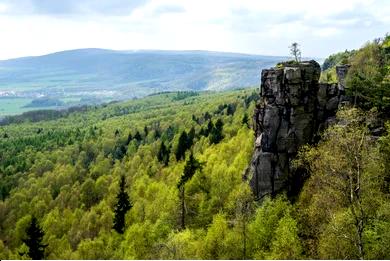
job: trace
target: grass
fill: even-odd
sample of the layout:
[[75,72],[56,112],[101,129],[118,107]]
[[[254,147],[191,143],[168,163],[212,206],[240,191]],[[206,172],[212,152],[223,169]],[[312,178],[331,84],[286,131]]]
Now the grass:
[[24,106],[30,103],[33,99],[29,98],[0,98],[0,116],[15,115],[28,111],[40,109],[54,108],[56,107],[44,107],[34,108],[28,107],[30,108],[25,108]]

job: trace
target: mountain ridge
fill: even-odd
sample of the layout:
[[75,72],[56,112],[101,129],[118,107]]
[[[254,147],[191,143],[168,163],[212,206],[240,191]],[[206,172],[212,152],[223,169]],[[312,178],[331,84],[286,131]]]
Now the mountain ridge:
[[59,54],[76,52],[91,51],[95,51],[117,53],[169,53],[186,54],[190,53],[205,54],[216,54],[228,56],[228,55],[235,56],[261,57],[266,57],[283,58],[285,59],[289,56],[275,55],[270,55],[256,54],[236,52],[230,52],[207,50],[194,49],[192,50],[180,50],[148,49],[128,49],[120,50],[103,48],[91,47],[89,48],[81,48],[71,49],[56,51],[44,54],[23,56],[4,59],[0,59],[0,63],[10,61],[42,57],[55,55]]
[[[88,100],[102,102],[108,102],[112,100],[123,100],[142,97],[155,93],[169,91],[198,91],[209,90],[216,91],[256,86],[260,79],[259,71],[286,59],[287,57],[254,55],[247,54],[206,51],[130,50],[124,51],[94,48],[69,50],[38,56],[32,56],[0,61],[0,108],[3,115],[7,115],[10,104],[15,104],[12,99],[18,98],[27,99],[21,101],[20,109],[35,99],[42,98],[59,99],[70,106],[79,105],[81,100]],[[18,109],[10,114],[23,112]]]

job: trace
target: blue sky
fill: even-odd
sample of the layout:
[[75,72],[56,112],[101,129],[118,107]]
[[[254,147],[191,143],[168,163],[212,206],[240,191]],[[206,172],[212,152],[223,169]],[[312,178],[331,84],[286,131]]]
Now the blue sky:
[[318,57],[325,57],[334,52],[361,47],[366,41],[382,36],[390,30],[390,0],[329,0],[325,1],[303,0],[265,0],[100,0],[0,0],[0,59],[45,54],[57,51],[81,48],[103,48],[123,50],[141,49],[188,50],[207,50],[272,55],[288,55],[288,46],[295,41],[301,44],[303,56]]

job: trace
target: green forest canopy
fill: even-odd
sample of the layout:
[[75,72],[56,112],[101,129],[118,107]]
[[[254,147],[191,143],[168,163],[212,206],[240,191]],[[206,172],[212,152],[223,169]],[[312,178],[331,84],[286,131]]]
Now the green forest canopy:
[[[163,93],[137,100],[91,107],[45,119],[40,115],[36,122],[18,118],[19,123],[0,126],[0,259],[29,259],[30,247],[25,242],[31,241],[31,226],[39,232],[34,241],[48,259],[313,259],[389,259],[390,231],[390,135],[388,131],[380,138],[370,136],[370,124],[385,107],[368,100],[353,108],[345,108],[339,111],[337,117],[341,122],[327,129],[318,145],[304,146],[291,167],[299,168],[310,174],[298,198],[292,202],[283,194],[256,202],[247,182],[242,178],[252,156],[254,135],[247,115],[252,115],[258,96],[254,89],[216,93]],[[369,57],[387,57],[388,38],[382,42],[368,44],[349,58],[357,73],[368,73],[360,64],[360,56],[376,54],[375,44],[379,45],[383,55]],[[380,65],[382,81],[386,82],[389,68],[383,69]],[[117,213],[120,226],[114,229],[114,220]]]

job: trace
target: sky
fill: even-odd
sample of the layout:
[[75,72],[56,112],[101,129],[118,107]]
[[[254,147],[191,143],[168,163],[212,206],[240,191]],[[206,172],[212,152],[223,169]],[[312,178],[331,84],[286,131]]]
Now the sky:
[[368,41],[383,36],[390,31],[390,0],[328,0],[324,1],[304,0],[125,0],[0,0],[0,59],[46,54],[58,51],[83,48],[102,48],[120,50],[156,49],[167,50],[203,50],[286,56],[289,52],[288,46],[293,42],[299,42],[304,57],[326,57],[335,52],[358,48]]

